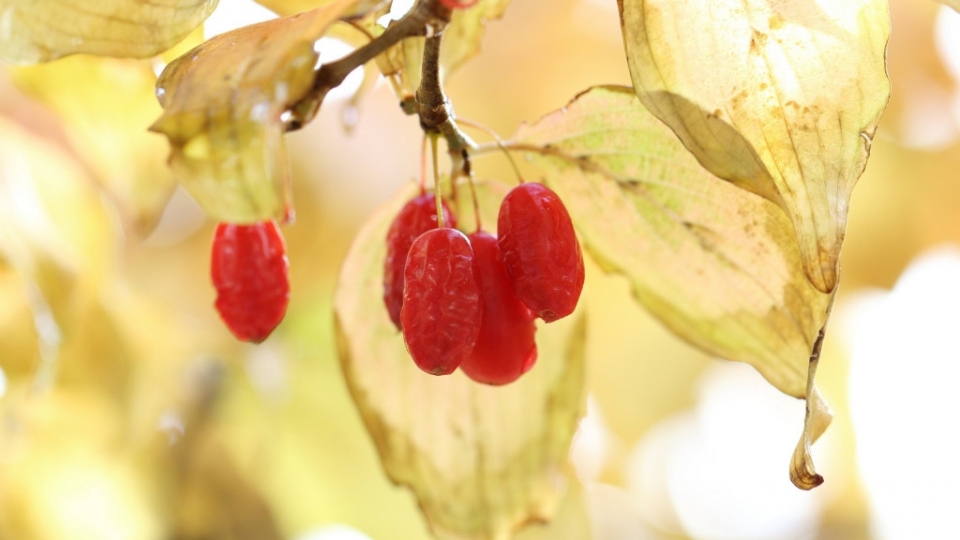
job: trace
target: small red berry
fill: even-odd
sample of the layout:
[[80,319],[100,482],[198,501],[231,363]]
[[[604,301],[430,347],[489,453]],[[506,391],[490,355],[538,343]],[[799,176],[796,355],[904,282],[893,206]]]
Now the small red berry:
[[471,7],[476,4],[480,0],[440,0],[440,3],[449,9],[453,10],[458,9],[463,9]]
[[[410,247],[421,234],[438,227],[435,198],[434,194],[423,194],[409,201],[401,210],[392,223],[387,235],[387,254],[384,266],[383,291],[384,302],[391,320],[399,331],[404,285],[404,269]],[[456,228],[456,219],[444,200],[442,203],[445,225],[451,228]]]
[[215,305],[222,319],[238,340],[259,343],[266,339],[283,318],[289,301],[288,261],[285,252],[284,240],[275,222],[271,220],[248,225],[221,223],[217,227],[212,247],[211,275],[217,294]]
[[501,205],[498,218],[499,245],[518,297],[544,321],[552,322],[568,315],[575,309],[584,283],[584,265],[582,253],[568,212],[559,197],[546,186],[536,183],[524,183],[510,190]]
[[474,381],[494,385],[503,385],[514,381],[531,368],[537,359],[537,351],[534,335],[536,330],[535,315],[517,297],[500,253],[496,237],[482,231],[468,235],[474,251],[476,270],[483,298],[483,313],[479,336],[471,354],[459,367]]
[[428,373],[439,375],[451,374],[473,350],[480,332],[483,303],[474,268],[474,252],[466,236],[453,228],[429,230],[415,240],[409,251],[404,273],[405,285],[400,319],[405,343],[417,366]]

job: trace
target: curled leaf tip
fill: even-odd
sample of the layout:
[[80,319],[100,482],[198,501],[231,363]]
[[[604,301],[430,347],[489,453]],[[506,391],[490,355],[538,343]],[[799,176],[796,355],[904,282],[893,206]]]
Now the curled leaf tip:
[[793,484],[798,488],[804,490],[810,490],[819,486],[824,482],[823,476],[817,473],[812,460],[809,455],[809,448],[805,448],[802,438],[794,453],[790,469],[790,478]]

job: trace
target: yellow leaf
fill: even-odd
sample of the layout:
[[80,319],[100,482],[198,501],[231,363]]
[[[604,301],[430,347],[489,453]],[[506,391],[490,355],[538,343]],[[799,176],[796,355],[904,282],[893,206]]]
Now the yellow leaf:
[[[568,449],[584,406],[584,318],[575,316],[540,328],[537,333],[539,358],[535,366],[518,381],[500,388],[476,384],[459,372],[441,378],[419,371],[406,351],[402,338],[390,321],[381,297],[386,233],[399,208],[416,193],[412,185],[376,212],[357,236],[341,270],[335,304],[341,362],[351,394],[376,445],[386,473],[394,482],[411,488],[433,532],[440,538],[476,539],[503,538],[524,523],[549,519],[562,498]],[[495,211],[503,192],[479,186],[481,208]],[[463,216],[463,223],[474,222]]]
[[831,292],[837,284],[838,260],[845,231],[850,194],[866,163],[874,132],[891,90],[885,68],[885,50],[889,32],[889,14],[886,0],[795,0],[774,3],[763,0],[619,0],[625,46],[635,90],[646,107],[674,130],[692,154],[714,174],[779,204],[793,221],[807,277],[820,291]]
[[212,13],[218,0],[103,0],[92,2],[81,0],[0,0],[0,59],[9,63],[26,64],[49,61],[70,54],[81,53],[108,56],[145,58],[162,52],[185,38]]
[[358,0],[339,0],[334,3],[303,14],[281,18],[242,28],[216,37],[182,56],[167,66],[157,83],[157,93],[165,112],[150,129],[167,135],[172,148],[170,163],[182,183],[204,210],[216,220],[245,223],[271,218],[286,221],[291,211],[290,190],[281,116],[307,95],[312,87],[317,56],[313,44],[338,17]]

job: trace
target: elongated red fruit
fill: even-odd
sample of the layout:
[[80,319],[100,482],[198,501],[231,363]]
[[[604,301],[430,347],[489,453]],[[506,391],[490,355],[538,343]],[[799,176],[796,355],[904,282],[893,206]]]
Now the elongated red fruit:
[[[384,302],[391,320],[397,328],[401,328],[400,317],[403,300],[404,280],[404,269],[410,247],[420,235],[438,226],[435,198],[434,194],[423,194],[409,201],[401,210],[392,223],[387,236],[387,254],[384,266],[383,291]],[[456,227],[455,217],[444,200],[442,204],[445,226],[452,228]]]
[[221,223],[217,227],[212,248],[211,275],[217,294],[215,305],[222,319],[238,340],[259,343],[266,339],[283,318],[289,302],[288,261],[285,252],[284,240],[275,222],[271,220],[248,225]]
[[475,264],[483,300],[483,317],[477,342],[470,355],[460,366],[461,370],[474,381],[494,385],[503,385],[514,381],[533,366],[537,358],[537,351],[534,335],[536,330],[535,315],[517,297],[505,266],[495,237],[487,233],[477,232],[468,236],[474,250]]
[[510,190],[501,205],[498,218],[499,245],[518,297],[544,321],[552,322],[568,315],[575,309],[584,283],[584,265],[582,253],[568,212],[559,197],[543,184],[524,183]]
[[405,283],[401,316],[402,331],[407,348],[418,367],[431,374],[442,375],[452,373],[473,350],[480,332],[483,305],[474,267],[474,252],[466,236],[453,228],[429,230],[415,240],[409,251],[404,274]]

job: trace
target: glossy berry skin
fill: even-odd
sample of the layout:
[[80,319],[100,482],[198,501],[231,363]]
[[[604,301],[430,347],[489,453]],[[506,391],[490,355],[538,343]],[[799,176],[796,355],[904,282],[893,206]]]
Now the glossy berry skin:
[[429,230],[415,240],[409,251],[404,274],[405,282],[401,315],[402,332],[408,350],[417,366],[425,372],[435,375],[445,375],[453,372],[473,350],[480,332],[483,305],[474,267],[474,252],[466,236],[453,228]]
[[518,297],[544,321],[551,322],[569,315],[576,307],[584,282],[584,265],[582,253],[569,214],[559,197],[543,184],[524,183],[510,190],[501,205],[498,218],[499,245]]
[[283,318],[289,301],[288,261],[285,252],[284,240],[275,222],[270,220],[248,225],[220,223],[216,230],[212,248],[211,275],[217,294],[215,305],[222,319],[238,340],[258,343],[266,339]]
[[471,7],[476,4],[480,0],[440,0],[440,3],[449,9],[453,10],[458,9],[463,9]]
[[[423,194],[409,201],[401,210],[392,223],[387,235],[387,254],[384,266],[383,291],[384,302],[391,320],[399,331],[400,327],[400,317],[403,300],[404,280],[404,269],[410,247],[421,234],[438,227],[435,198],[434,194]],[[445,225],[452,228],[456,228],[456,219],[444,200],[442,206]]]
[[517,297],[501,256],[496,237],[484,232],[478,232],[468,235],[474,251],[477,274],[483,296],[483,316],[479,336],[471,354],[460,366],[461,370],[474,381],[492,385],[503,385],[514,381],[533,366],[537,358],[537,351],[534,335],[536,330],[535,315]]

